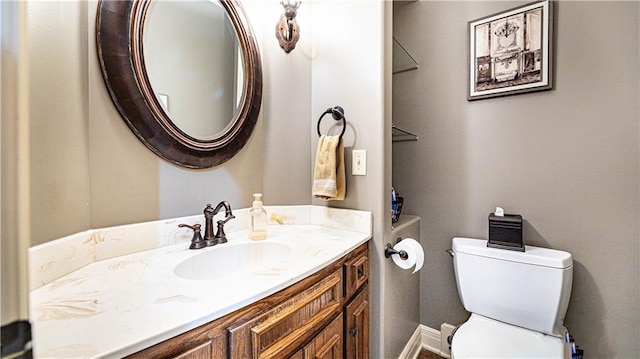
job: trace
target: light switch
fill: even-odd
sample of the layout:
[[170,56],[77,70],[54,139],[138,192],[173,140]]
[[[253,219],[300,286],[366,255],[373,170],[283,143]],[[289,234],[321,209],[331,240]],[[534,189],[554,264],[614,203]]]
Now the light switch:
[[366,150],[352,150],[352,175],[366,175]]

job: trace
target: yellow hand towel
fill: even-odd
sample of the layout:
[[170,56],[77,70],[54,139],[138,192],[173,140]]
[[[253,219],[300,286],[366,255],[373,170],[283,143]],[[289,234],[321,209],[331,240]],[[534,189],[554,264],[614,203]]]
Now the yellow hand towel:
[[346,189],[344,159],[344,153],[343,142],[340,136],[323,136],[319,138],[314,171],[314,179],[312,191],[314,197],[325,200],[344,200]]

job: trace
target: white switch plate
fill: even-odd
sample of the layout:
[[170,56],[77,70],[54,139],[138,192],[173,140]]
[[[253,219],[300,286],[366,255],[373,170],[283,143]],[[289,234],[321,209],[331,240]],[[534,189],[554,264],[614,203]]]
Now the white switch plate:
[[366,175],[366,150],[352,150],[352,175],[362,175],[362,176]]

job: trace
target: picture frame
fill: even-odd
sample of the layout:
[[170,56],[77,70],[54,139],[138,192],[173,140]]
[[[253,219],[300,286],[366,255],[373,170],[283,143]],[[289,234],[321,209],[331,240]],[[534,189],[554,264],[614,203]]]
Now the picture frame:
[[468,84],[467,101],[548,90],[553,89],[553,42],[553,1],[544,0],[530,3],[467,22],[468,46]]

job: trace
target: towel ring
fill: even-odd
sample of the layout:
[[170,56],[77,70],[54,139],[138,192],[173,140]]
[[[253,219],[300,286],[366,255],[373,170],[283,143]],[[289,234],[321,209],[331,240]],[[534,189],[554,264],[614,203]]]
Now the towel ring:
[[342,120],[343,124],[343,128],[342,131],[339,136],[341,139],[344,134],[346,129],[346,120],[344,116],[344,112],[343,108],[339,106],[335,106],[335,107],[327,109],[320,117],[317,124],[317,131],[319,138],[321,135],[320,128],[320,124],[324,116],[328,114],[331,114],[334,120],[337,121]]

